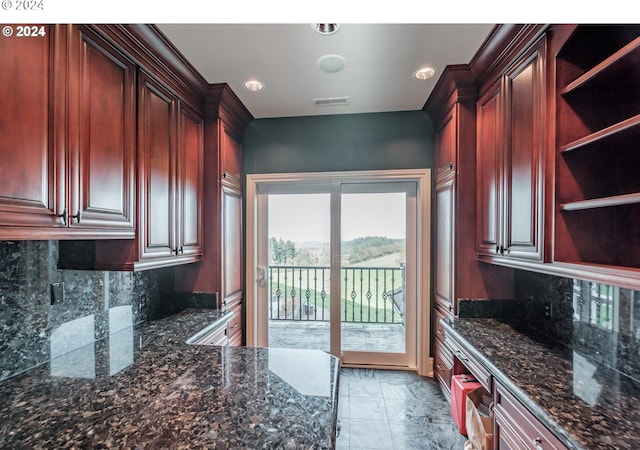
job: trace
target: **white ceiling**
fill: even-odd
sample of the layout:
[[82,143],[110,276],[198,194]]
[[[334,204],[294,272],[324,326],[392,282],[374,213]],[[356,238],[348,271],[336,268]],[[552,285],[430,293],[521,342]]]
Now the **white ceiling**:
[[[421,110],[446,65],[468,63],[493,28],[493,24],[341,24],[335,35],[321,36],[308,24],[159,24],[159,28],[209,83],[227,83],[255,118],[265,118]],[[346,66],[341,72],[325,73],[317,67],[317,60],[326,54],[338,54],[346,60]],[[350,97],[349,105],[321,107],[315,105],[314,98]],[[437,69],[433,79],[418,81],[412,78],[413,71],[427,65]],[[258,79],[266,85],[262,92],[249,92],[242,86],[247,79]]]

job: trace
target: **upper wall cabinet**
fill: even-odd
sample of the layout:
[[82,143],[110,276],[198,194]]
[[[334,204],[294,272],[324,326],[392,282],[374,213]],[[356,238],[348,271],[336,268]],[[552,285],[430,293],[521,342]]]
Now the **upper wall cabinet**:
[[84,27],[67,25],[38,26],[32,27],[38,34],[28,38],[15,36],[0,39],[0,51],[6,69],[0,75],[0,124],[3,184],[0,188],[0,239],[133,238],[134,232],[135,91],[136,75],[133,63],[108,43]]
[[134,242],[96,242],[96,268],[116,270],[139,270],[198,261],[202,255],[202,193],[203,189],[204,121],[198,114],[182,102],[176,95],[160,82],[144,72],[140,72],[138,82],[138,233]]
[[547,39],[543,36],[509,66],[499,80],[483,93],[479,100],[477,108],[477,188],[478,254],[480,259],[496,261],[502,259],[530,261],[543,261],[545,257],[544,245],[545,195],[546,190],[545,171],[547,148],[547,72]]
[[557,95],[556,210],[554,258],[556,262],[577,264],[580,269],[603,273],[614,271],[627,277],[633,277],[637,289],[640,266],[640,152],[638,148],[640,133],[640,25],[627,26],[559,26],[554,29],[558,37],[555,42]]

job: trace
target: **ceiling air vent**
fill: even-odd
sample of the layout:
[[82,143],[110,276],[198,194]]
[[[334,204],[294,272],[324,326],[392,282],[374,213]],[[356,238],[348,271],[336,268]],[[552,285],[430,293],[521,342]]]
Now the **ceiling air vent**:
[[342,106],[349,105],[350,101],[350,97],[333,97],[331,98],[317,98],[313,100],[316,107],[337,106]]

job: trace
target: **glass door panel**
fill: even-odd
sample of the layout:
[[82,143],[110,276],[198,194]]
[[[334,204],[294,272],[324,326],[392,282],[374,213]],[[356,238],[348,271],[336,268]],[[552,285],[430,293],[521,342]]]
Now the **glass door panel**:
[[404,353],[406,349],[405,306],[406,302],[406,194],[402,192],[370,192],[366,193],[343,193],[341,199],[341,345],[342,351],[390,352]]
[[268,247],[269,261],[265,276],[268,284],[268,346],[273,347],[318,349],[326,351],[330,351],[330,255],[329,251],[330,231],[330,194],[315,194],[269,194],[268,199]]

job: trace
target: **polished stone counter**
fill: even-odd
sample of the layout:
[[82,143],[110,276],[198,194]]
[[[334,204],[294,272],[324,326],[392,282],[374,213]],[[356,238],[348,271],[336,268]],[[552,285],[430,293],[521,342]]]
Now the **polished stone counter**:
[[177,315],[139,327],[126,328],[92,344],[84,346],[0,383],[0,448],[106,448],[201,449],[266,448],[324,449],[332,447],[336,423],[339,373],[339,360],[321,351],[303,350],[191,345],[184,343],[189,337],[222,317],[217,310],[187,310]]
[[454,319],[442,319],[446,332],[462,345],[483,365],[490,371],[494,378],[508,389],[544,424],[570,449],[640,449],[640,444],[640,383],[613,367],[597,361],[576,342],[575,346],[532,338],[518,331],[508,324],[494,319]]

